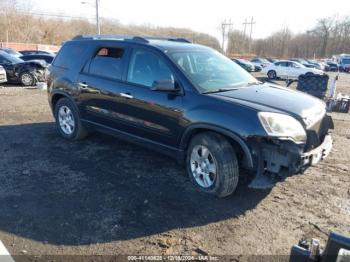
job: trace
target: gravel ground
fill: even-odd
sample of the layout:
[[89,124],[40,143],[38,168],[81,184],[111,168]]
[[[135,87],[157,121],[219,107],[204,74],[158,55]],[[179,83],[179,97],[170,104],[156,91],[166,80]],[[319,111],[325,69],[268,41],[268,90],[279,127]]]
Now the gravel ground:
[[[350,149],[350,114],[332,114],[336,126],[333,133],[334,149],[328,158],[317,166],[310,168],[303,174],[290,177],[270,190],[255,190],[247,188],[248,178],[243,174],[238,190],[229,198],[219,199],[195,191],[185,173],[185,169],[171,159],[150,151],[105,135],[93,135],[82,142],[69,142],[62,139],[56,133],[45,92],[31,88],[13,87],[8,85],[0,89],[0,238],[12,255],[26,254],[38,256],[43,255],[168,255],[172,254],[205,255],[232,255],[240,262],[244,255],[288,255],[292,245],[297,243],[302,237],[319,238],[324,245],[328,232],[334,231],[350,235]],[[350,95],[350,74],[341,74],[337,89]]]

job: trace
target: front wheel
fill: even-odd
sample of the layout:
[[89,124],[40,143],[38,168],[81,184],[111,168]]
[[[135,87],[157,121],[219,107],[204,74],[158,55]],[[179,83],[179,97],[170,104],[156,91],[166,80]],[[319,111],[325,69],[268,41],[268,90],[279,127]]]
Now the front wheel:
[[33,74],[29,72],[24,72],[22,73],[21,73],[20,77],[20,81],[22,85],[27,86],[34,86],[36,84],[36,80]]
[[204,192],[215,195],[219,197],[225,197],[233,193],[237,187],[239,175],[238,161],[234,150],[229,142],[222,136],[218,134],[210,132],[207,132],[196,135],[191,141],[187,151],[186,164],[188,174],[193,184],[199,189]]
[[85,138],[88,134],[85,128],[82,126],[79,115],[74,104],[67,98],[61,98],[55,105],[55,111],[56,126],[58,131],[60,135],[66,139],[71,140],[79,140]]

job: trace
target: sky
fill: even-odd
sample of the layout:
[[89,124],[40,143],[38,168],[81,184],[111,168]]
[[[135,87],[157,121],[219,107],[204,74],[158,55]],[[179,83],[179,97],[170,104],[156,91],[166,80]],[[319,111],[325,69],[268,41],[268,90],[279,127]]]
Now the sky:
[[[253,27],[253,38],[263,38],[280,29],[287,27],[295,33],[303,32],[313,27],[319,18],[335,15],[341,16],[350,15],[350,0],[334,0],[330,1],[318,0],[240,0],[238,1],[230,0],[138,0],[100,0],[100,16],[108,18],[113,18],[118,20],[124,24],[130,24],[142,25],[149,24],[155,26],[168,26],[189,28],[201,32],[207,33],[221,40],[220,25],[223,20],[231,20],[233,29],[243,30],[243,23],[246,18],[249,20],[253,17],[256,23]],[[54,14],[89,17],[92,18],[95,14],[94,4],[96,0],[84,0],[92,4],[82,4],[82,0],[22,0],[30,8],[32,12],[42,12]]]

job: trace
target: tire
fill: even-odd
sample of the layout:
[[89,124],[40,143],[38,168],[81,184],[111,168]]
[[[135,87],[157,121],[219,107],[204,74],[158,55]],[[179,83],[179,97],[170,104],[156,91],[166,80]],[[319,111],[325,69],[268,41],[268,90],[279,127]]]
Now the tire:
[[270,72],[269,70],[267,74],[268,78],[268,79],[272,80],[277,78],[277,74],[276,71],[272,70],[270,70]]
[[25,72],[21,73],[19,77],[20,81],[23,86],[34,86],[36,84],[36,80],[33,74],[29,72]]
[[313,76],[315,74],[311,72],[308,72],[304,75],[309,76]]
[[[239,178],[239,171],[238,162],[235,151],[229,142],[219,134],[211,132],[204,132],[193,137],[188,147],[186,159],[186,169],[191,181],[195,186],[197,188],[203,192],[215,195],[218,197],[225,197],[233,193],[237,186]],[[209,161],[203,164],[207,166],[202,169],[201,161],[199,158],[201,153],[202,160],[205,153],[203,154],[205,148],[208,149],[208,155],[207,160]],[[210,182],[206,183],[204,177],[209,177]],[[210,175],[206,176],[202,173],[202,170],[207,170],[203,172]],[[215,164],[215,168],[213,168],[213,163]],[[215,173],[208,170],[213,171],[215,170]]]
[[84,139],[88,134],[87,130],[82,126],[78,112],[73,102],[67,98],[62,98],[57,101],[54,109],[54,113],[56,122],[56,127],[59,134],[65,139],[74,141]]

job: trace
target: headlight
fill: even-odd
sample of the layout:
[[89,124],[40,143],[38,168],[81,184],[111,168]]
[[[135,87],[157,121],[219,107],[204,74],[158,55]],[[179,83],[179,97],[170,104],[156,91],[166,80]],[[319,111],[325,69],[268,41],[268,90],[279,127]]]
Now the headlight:
[[276,113],[268,112],[258,112],[258,116],[262,125],[267,133],[271,136],[285,138],[290,138],[296,142],[306,142],[306,133],[301,123],[294,118],[288,115]]

